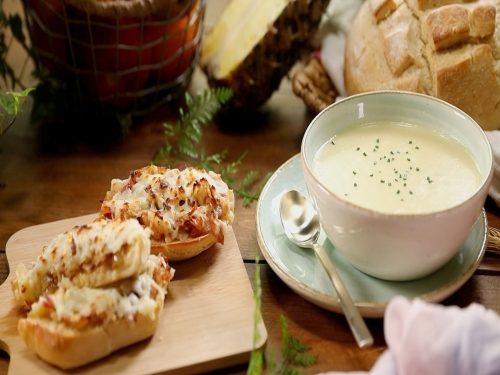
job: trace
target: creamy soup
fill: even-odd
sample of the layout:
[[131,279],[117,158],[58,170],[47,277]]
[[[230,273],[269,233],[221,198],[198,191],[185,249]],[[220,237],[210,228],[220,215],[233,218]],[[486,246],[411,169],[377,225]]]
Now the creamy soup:
[[313,170],[318,179],[332,192],[357,205],[386,213],[399,213],[404,214],[421,213],[445,209],[454,206],[473,194],[480,185],[481,179],[479,170],[469,151],[456,140],[421,126],[402,123],[379,122],[349,127],[341,131],[319,149],[313,162]]

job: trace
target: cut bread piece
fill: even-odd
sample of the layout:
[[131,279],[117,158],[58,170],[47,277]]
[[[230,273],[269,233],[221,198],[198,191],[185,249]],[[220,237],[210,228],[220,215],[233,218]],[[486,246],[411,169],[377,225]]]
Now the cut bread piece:
[[232,191],[217,173],[192,168],[180,169],[169,169],[152,165],[131,172],[129,178],[124,180],[117,179],[113,180],[102,204],[100,213],[101,217],[109,219],[124,219],[133,218],[151,231],[152,252],[165,254],[169,260],[178,260],[190,258],[207,249],[216,242],[223,243],[225,228],[234,220],[234,196]]
[[62,278],[67,278],[76,286],[99,287],[139,274],[144,268],[150,252],[150,246],[149,231],[140,226],[136,220],[114,221],[99,220],[89,224],[75,227],[68,231],[57,236],[45,247],[32,268],[28,269],[24,264],[20,264],[16,271],[16,275],[12,282],[12,287],[14,295],[19,304],[28,307],[40,297],[45,292],[53,292]]
[[104,326],[97,326],[91,329],[84,331],[68,328],[64,328],[48,320],[32,318],[19,320],[18,331],[28,347],[45,361],[63,369],[69,369],[81,366],[108,355],[118,349],[143,340],[153,335],[158,323],[159,315],[154,318],[139,315],[135,321],[124,318],[112,322]]
[[68,279],[63,279],[55,293],[43,295],[32,307],[26,318],[19,320],[18,331],[29,348],[45,361],[64,369],[77,367],[103,357],[118,349],[149,337],[154,333],[162,310],[167,286],[173,276],[174,272],[162,258],[150,255],[143,274],[122,281],[114,286],[106,288],[82,288],[72,285]]

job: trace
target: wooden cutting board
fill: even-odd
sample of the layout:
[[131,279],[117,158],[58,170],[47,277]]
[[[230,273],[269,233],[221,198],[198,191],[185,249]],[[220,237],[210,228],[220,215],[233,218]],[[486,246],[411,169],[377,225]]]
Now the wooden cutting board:
[[[193,259],[170,264],[176,269],[175,276],[169,287],[161,320],[156,332],[152,338],[120,350],[101,360],[72,371],[72,374],[84,373],[93,374],[146,374],[162,372],[189,373],[214,370],[247,361],[253,346],[254,322],[254,302],[252,290],[233,231],[229,229],[226,234],[224,245],[216,245]],[[17,307],[11,289],[10,283],[18,263],[29,263],[35,260],[43,247],[56,235],[69,229],[73,226],[90,222],[96,215],[88,215],[25,228],[14,234],[6,244],[6,253],[10,269],[9,277],[0,287],[0,348],[10,353],[9,374],[38,374],[43,373],[56,374],[64,372],[41,360],[27,348],[17,332],[17,323],[22,313]],[[260,348],[268,337],[263,323],[258,323],[259,338],[256,346]]]

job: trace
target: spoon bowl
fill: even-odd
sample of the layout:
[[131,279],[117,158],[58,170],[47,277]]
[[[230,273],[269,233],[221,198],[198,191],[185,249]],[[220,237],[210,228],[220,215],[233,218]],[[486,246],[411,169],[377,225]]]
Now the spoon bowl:
[[288,238],[293,242],[299,246],[312,248],[314,242],[316,242],[320,233],[320,224],[318,215],[312,205],[308,203],[306,198],[302,194],[293,190],[283,194],[280,203],[280,208],[282,224]]
[[340,304],[356,341],[360,348],[371,346],[373,343],[373,338],[340,277],[334,264],[322,246],[317,243],[321,228],[318,214],[313,206],[306,197],[297,191],[291,190],[283,194],[280,201],[280,218],[287,238],[293,243],[302,248],[308,248],[313,249],[328,275],[338,296]]

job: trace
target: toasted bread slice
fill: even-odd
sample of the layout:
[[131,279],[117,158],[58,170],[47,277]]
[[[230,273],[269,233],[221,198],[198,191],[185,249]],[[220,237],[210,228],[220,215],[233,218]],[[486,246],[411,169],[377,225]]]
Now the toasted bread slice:
[[234,220],[234,194],[218,174],[193,168],[180,169],[169,169],[152,165],[131,172],[129,178],[124,180],[113,179],[110,190],[106,193],[100,212],[101,217],[109,219],[135,218],[145,227],[151,229],[152,252],[165,254],[169,260],[184,260],[197,255],[217,242],[223,243],[225,228]]
[[[81,331],[76,329],[63,327],[48,320],[35,318],[21,319],[18,324],[18,331],[28,347],[45,361],[63,369],[69,369],[81,366],[108,355],[118,349],[143,340],[153,335],[157,326],[160,314],[153,318],[139,314],[135,320],[131,320],[124,318],[118,319],[104,325]],[[163,306],[158,306],[160,313]]]
[[52,294],[43,295],[33,306],[27,317],[19,320],[18,331],[28,347],[44,360],[63,369],[68,369],[80,366],[105,356],[118,349],[142,340],[153,335],[162,312],[167,286],[174,272],[163,259],[154,255],[150,255],[143,274],[124,280],[112,287],[98,288],[76,287],[67,279],[62,280],[57,290]]

